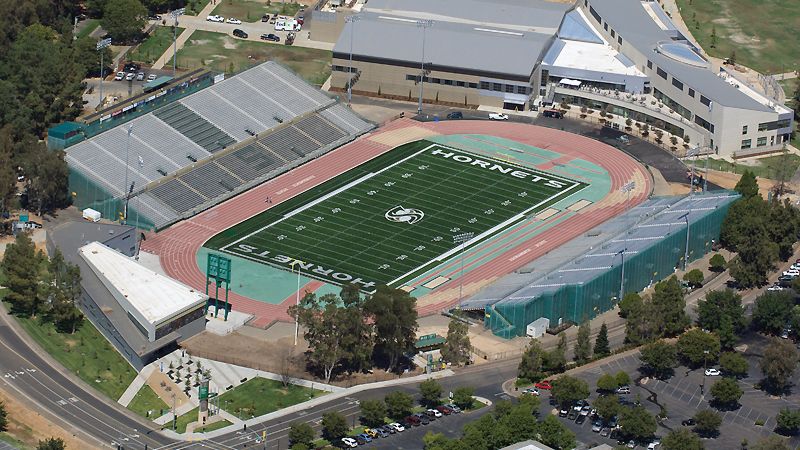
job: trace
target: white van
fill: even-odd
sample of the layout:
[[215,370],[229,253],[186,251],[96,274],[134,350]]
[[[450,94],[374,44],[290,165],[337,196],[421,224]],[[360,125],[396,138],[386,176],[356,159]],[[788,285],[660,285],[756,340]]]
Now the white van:
[[287,22],[284,20],[277,20],[274,26],[274,30],[277,31],[283,31],[288,30],[291,28],[287,28]]

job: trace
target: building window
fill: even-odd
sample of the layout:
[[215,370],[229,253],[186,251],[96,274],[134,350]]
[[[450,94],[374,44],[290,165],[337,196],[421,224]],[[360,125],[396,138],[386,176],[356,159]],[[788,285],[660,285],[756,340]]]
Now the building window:
[[673,77],[672,80],[672,85],[678,89],[682,91],[683,89],[683,83],[677,79]]
[[594,9],[594,8],[590,6],[589,9],[591,15],[596,19],[598,23],[602,23],[602,19],[600,15]]
[[608,31],[609,27],[608,29],[608,23],[604,23],[604,27],[605,31]]
[[694,118],[694,122],[713,133],[714,131],[714,125],[709,122],[705,120],[697,115],[695,115]]
[[502,84],[498,83],[492,83],[492,89],[493,91],[502,92]]
[[480,88],[486,90],[490,90],[491,88],[490,82],[482,81],[480,83]]
[[622,45],[622,40],[621,36],[618,36],[617,40],[619,45]]
[[528,92],[528,88],[525,86],[517,86],[517,88],[516,89],[518,94],[527,94]]
[[474,83],[470,82],[472,83],[468,83],[468,87],[473,89],[477,89],[478,87],[478,83]]
[[767,145],[767,137],[759,137],[757,140],[757,147],[762,147]]
[[452,85],[454,84],[453,80],[446,79],[445,81],[444,79],[444,84],[447,85],[453,86]]
[[512,85],[505,85],[505,92],[508,93],[513,93],[514,91],[514,86]]
[[616,34],[614,30],[612,28],[610,32],[612,38],[616,37]]
[[456,86],[461,87],[465,87],[466,83],[462,81],[456,81]]
[[746,125],[742,127],[742,135],[743,135],[747,134],[748,128],[748,126]]
[[700,101],[702,104],[710,107],[710,103],[711,103],[709,99],[702,95],[700,97]]
[[647,62],[647,67],[648,69],[652,69],[652,63],[649,59]]
[[440,79],[438,78],[432,78],[432,81],[430,81],[434,84],[440,84]]
[[667,78],[667,73],[659,67],[657,67],[657,73],[662,79],[666,80]]
[[692,88],[688,88],[688,95],[693,98],[695,97],[695,92]]
[[416,81],[418,80],[418,76],[416,75],[411,75],[407,74],[406,76],[406,80],[409,81]]
[[751,148],[751,139],[741,140],[741,149],[747,149]]

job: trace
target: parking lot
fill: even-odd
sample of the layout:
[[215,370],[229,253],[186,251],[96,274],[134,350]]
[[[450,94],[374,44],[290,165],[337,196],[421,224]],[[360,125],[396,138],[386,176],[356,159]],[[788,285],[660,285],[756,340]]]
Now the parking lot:
[[393,449],[403,450],[404,449],[413,449],[417,450],[422,448],[422,438],[427,432],[440,433],[450,438],[457,438],[461,436],[463,426],[478,419],[491,410],[491,407],[484,407],[475,411],[457,414],[453,414],[439,418],[431,422],[427,425],[423,425],[407,428],[404,432],[391,435],[385,438],[376,439],[366,445],[367,448],[382,449],[388,450]]

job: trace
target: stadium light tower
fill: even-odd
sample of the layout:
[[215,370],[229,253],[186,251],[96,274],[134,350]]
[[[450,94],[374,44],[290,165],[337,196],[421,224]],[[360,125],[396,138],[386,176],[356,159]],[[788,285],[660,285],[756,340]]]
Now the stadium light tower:
[[460,274],[459,278],[460,282],[459,289],[459,296],[458,298],[460,307],[462,301],[463,287],[464,261],[465,244],[473,238],[474,234],[473,232],[465,232],[463,233],[453,235],[453,243],[461,245],[461,253]]
[[624,255],[627,250],[627,247],[614,254],[614,256],[619,255],[621,256],[621,272],[620,289],[619,294],[618,301],[621,302],[624,294],[624,275],[625,271],[624,264]]
[[107,38],[97,42],[96,48],[100,53],[100,98],[99,107],[102,108],[103,102],[103,91],[104,69],[104,51],[103,51],[106,47],[110,46],[112,42],[111,38]]
[[424,67],[425,51],[426,29],[434,24],[434,21],[430,20],[418,20],[415,24],[423,29],[422,40],[422,49],[421,66],[420,85],[420,89],[418,109],[418,114],[422,114],[422,106],[424,85],[425,69]]
[[350,24],[350,52],[349,57],[348,80],[347,86],[348,88],[348,106],[352,105],[351,104],[352,94],[352,84],[353,76],[352,71],[353,49],[353,39],[355,31],[355,23],[362,19],[360,15],[352,15],[345,18],[345,22]]
[[125,201],[126,209],[124,212],[125,216],[124,217],[125,222],[127,222],[127,207],[128,191],[129,169],[129,160],[130,140],[132,133],[133,124],[129,124],[128,129],[126,143],[126,156],[125,179],[125,183],[123,187],[123,192],[125,195]]
[[173,35],[173,79],[176,75],[176,69],[177,47],[176,43],[177,39],[178,16],[183,15],[185,11],[185,8],[181,8],[179,9],[173,10],[170,14],[174,20]]
[[692,163],[690,181],[690,191],[689,195],[693,195],[694,189],[695,167],[697,156],[699,152],[699,148],[695,147],[688,150],[686,154],[687,157],[695,157]]
[[[296,305],[300,306],[299,305],[300,295],[300,267],[298,267],[297,272],[297,280],[296,301]],[[297,345],[299,330],[299,322],[298,317],[296,315],[295,320],[294,347]],[[295,260],[291,265],[293,273],[294,271],[295,265],[300,265],[305,264],[301,261]]]
[[686,235],[686,239],[684,259],[684,271],[686,271],[688,262],[689,252],[690,224],[689,226],[688,216],[688,212],[677,218],[680,219],[685,219],[687,228]]

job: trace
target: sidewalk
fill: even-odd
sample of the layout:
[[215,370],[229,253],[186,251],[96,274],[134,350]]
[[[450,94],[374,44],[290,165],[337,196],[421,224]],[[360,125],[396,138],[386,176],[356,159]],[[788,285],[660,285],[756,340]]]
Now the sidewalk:
[[[179,50],[183,47],[195,30],[195,27],[188,25],[184,25],[184,31],[177,37],[175,45],[171,45],[155,62],[151,68],[156,70],[161,69],[172,59],[174,53],[173,50]],[[216,5],[210,2],[198,13],[197,17],[201,18],[206,17],[211,14]],[[183,16],[178,19],[178,25],[181,26],[181,21],[182,17],[191,17],[189,16]]]
[[125,407],[127,407],[139,391],[147,382],[147,380],[154,371],[156,367],[152,366],[146,366],[135,378],[131,383],[126,390],[118,400],[119,404]]

